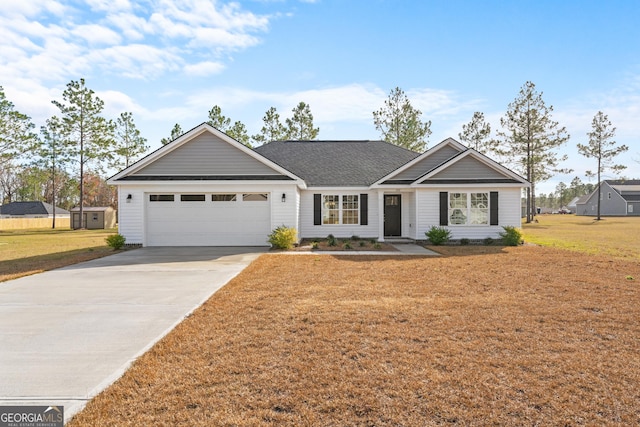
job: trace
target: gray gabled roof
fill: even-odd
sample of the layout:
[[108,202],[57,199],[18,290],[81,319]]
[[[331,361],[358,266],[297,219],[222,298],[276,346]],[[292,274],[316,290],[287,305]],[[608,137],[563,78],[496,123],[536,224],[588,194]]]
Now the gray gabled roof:
[[383,141],[274,141],[256,148],[256,152],[305,180],[308,186],[369,186],[381,178],[420,155],[421,154]]
[[[26,201],[24,202],[13,202],[0,206],[0,214],[5,215],[53,215],[53,206],[47,203],[38,201]],[[70,214],[70,212],[56,206],[55,211],[56,214]]]
[[628,180],[621,179],[617,180],[605,180],[609,185],[622,186],[633,186],[640,185],[640,180],[636,180],[634,179]]

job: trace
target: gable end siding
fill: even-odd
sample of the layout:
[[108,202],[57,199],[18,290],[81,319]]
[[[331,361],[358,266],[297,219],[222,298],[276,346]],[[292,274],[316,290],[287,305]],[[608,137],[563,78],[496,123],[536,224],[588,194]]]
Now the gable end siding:
[[283,175],[256,159],[209,132],[205,132],[165,155],[133,174],[134,175],[254,175]]
[[[430,177],[430,179],[490,179],[494,178],[498,179],[511,178],[506,176],[478,160],[470,156],[468,156],[449,166],[440,172]],[[428,183],[429,179],[424,182]]]
[[412,181],[420,177],[451,158],[460,153],[460,151],[451,146],[447,146],[440,149],[436,152],[426,157],[421,161],[396,175],[389,178],[392,180],[410,180]]

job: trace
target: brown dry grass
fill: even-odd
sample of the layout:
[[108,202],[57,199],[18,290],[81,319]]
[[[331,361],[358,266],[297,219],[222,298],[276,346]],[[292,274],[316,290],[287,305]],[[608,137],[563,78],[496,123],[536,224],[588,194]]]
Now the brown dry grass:
[[640,421],[640,267],[637,263],[532,246],[512,248],[484,247],[438,247],[452,256],[432,258],[263,255],[135,363],[121,379],[87,405],[68,426],[259,426],[264,425],[319,426],[528,425],[638,425]]

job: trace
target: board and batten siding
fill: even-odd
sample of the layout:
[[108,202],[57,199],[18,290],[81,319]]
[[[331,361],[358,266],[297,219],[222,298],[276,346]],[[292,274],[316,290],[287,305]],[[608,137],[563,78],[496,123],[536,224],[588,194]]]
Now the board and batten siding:
[[[326,238],[329,234],[333,234],[336,238],[347,238],[353,236],[358,236],[364,238],[378,238],[378,216],[377,191],[362,191],[337,189],[335,190],[318,190],[310,189],[300,191],[300,224],[299,233],[301,238]],[[314,225],[314,194],[331,195],[353,195],[368,194],[368,225],[351,224],[345,225],[341,224],[331,225]]]
[[480,178],[484,179],[497,178],[504,178],[506,176],[473,157],[468,156],[452,164],[442,171],[432,176],[430,179],[475,179]]
[[[234,194],[251,193],[268,193],[270,198],[272,229],[283,224],[294,228],[298,223],[299,194],[295,184],[258,184],[254,183],[214,185],[205,183],[193,184],[166,184],[151,183],[119,186],[118,196],[119,204],[119,233],[125,237],[128,244],[145,244],[145,236],[146,200],[150,194],[176,194],[176,204],[180,194],[197,194],[230,193]],[[132,199],[127,203],[127,197],[131,193]],[[282,193],[286,195],[284,204],[282,200]]]
[[441,148],[405,170],[391,177],[392,180],[414,180],[427,173],[428,172],[459,153],[460,151],[451,146],[446,146]]
[[499,238],[504,226],[521,227],[521,214],[520,210],[521,196],[521,188],[475,188],[471,189],[451,188],[439,188],[437,189],[419,189],[416,193],[416,204],[419,214],[416,230],[416,240],[426,240],[425,233],[433,226],[440,226],[440,203],[439,199],[441,191],[456,192],[484,192],[489,193],[493,191],[498,191],[498,225],[475,226],[446,226],[451,232],[451,239],[457,239],[466,238],[470,239]]
[[206,131],[187,143],[179,147],[133,174],[132,175],[241,175],[282,175],[276,171],[225,141]]

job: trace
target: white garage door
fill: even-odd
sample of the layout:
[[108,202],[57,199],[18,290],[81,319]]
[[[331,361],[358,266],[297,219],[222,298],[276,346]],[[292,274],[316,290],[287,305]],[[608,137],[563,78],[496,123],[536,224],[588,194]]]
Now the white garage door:
[[267,237],[270,232],[270,206],[269,195],[265,193],[241,193],[209,194],[146,194],[146,229],[148,246],[268,246]]

